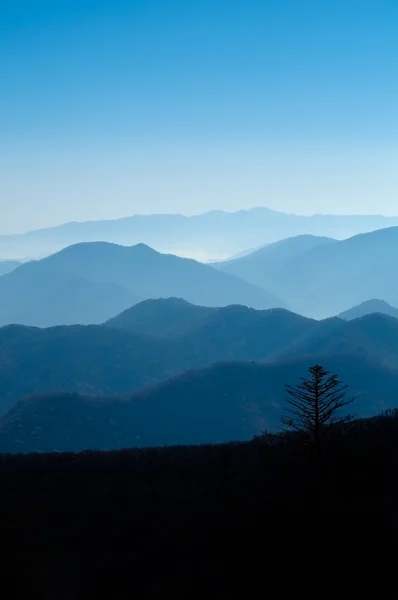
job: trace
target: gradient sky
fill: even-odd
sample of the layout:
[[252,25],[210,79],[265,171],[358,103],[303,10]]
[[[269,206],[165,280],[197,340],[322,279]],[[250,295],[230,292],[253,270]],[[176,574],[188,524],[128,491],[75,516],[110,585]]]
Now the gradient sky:
[[296,213],[329,212],[398,214],[398,1],[392,0],[0,0],[0,232],[15,232],[72,220],[111,218],[135,213],[166,212],[199,213],[213,208],[234,210],[260,205]]

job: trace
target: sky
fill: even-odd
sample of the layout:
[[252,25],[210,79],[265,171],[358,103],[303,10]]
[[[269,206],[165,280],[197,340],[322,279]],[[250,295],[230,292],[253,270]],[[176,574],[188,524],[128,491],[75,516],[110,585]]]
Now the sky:
[[236,210],[259,206],[295,213],[398,213],[398,1],[390,0],[0,0],[0,233],[20,232],[73,220],[103,219],[150,212],[195,214],[213,209]]

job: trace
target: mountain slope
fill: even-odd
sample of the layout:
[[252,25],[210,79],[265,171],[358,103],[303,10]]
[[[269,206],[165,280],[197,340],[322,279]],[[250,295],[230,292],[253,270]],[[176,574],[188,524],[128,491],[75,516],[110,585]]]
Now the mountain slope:
[[286,239],[270,244],[242,257],[221,263],[215,263],[215,266],[224,272],[231,274],[246,280],[260,287],[266,287],[271,290],[278,286],[278,278],[281,270],[291,261],[296,259],[307,252],[329,244],[333,244],[336,240],[329,238],[310,235],[300,235],[295,237]]
[[[246,440],[266,429],[274,430],[278,429],[286,396],[285,383],[296,383],[310,364],[307,359],[296,362],[276,365],[260,365],[235,363],[219,364],[201,371],[190,371],[155,388],[140,392],[129,398],[97,399],[73,395],[57,394],[33,397],[19,402],[0,422],[0,452],[63,451],[78,451],[86,449],[110,449],[178,444],[216,443],[233,440]],[[381,368],[363,360],[334,357],[325,363],[326,367],[340,374],[341,378],[350,385],[349,393],[358,396],[351,408],[358,417],[376,414],[383,408],[396,406],[396,391],[398,384],[398,371]]]
[[[126,247],[103,243],[87,243],[69,247],[44,259],[27,263],[0,279],[0,324],[14,323],[40,325],[44,323],[51,325],[72,323],[75,317],[77,303],[81,307],[77,321],[83,324],[94,324],[93,313],[97,313],[96,319],[105,320],[138,301],[148,298],[177,296],[204,306],[219,306],[235,303],[240,303],[259,308],[268,308],[276,306],[285,306],[283,301],[271,294],[235,277],[222,273],[211,267],[192,260],[184,259],[171,255],[163,255],[142,244],[132,247]],[[66,301],[65,287],[76,286],[76,281],[80,281],[79,290],[74,292],[80,299],[70,304]],[[47,313],[52,304],[65,307],[55,311],[53,318]],[[87,292],[88,298],[84,297],[82,280],[86,281]],[[95,288],[99,291],[96,297]],[[103,285],[103,291],[98,287]]]
[[197,304],[207,306],[221,306],[232,303],[248,304],[257,308],[284,307],[284,303],[273,295],[263,291],[235,277],[225,275],[221,278],[219,272],[215,269],[191,259],[185,259],[169,254],[161,254],[143,244],[127,247],[103,243],[79,244],[68,248],[42,261],[43,264],[69,269],[94,281],[112,281],[135,291],[144,299],[162,297],[179,297]]
[[348,306],[354,306],[370,298],[381,298],[394,306],[398,304],[398,283],[394,275],[398,258],[398,226],[359,235],[312,250],[292,261],[281,270],[278,277],[278,285],[274,288],[279,291],[283,290],[287,298],[294,298],[294,307],[298,312],[320,318],[334,314],[338,314]]
[[339,314],[339,318],[350,321],[367,315],[375,313],[388,315],[393,317],[398,318],[398,309],[390,305],[386,302],[382,300],[376,299],[373,299],[363,302],[359,305],[351,308]]
[[393,306],[398,305],[398,283],[394,275],[398,258],[398,227],[391,227],[355,236],[345,240],[323,244],[291,257],[286,262],[271,264],[271,272],[263,269],[261,262],[252,266],[248,257],[241,259],[242,265],[237,262],[240,276],[252,281],[267,282],[268,288],[285,299],[296,312],[316,318],[322,318],[341,313],[348,306],[355,306],[371,298],[381,298]]

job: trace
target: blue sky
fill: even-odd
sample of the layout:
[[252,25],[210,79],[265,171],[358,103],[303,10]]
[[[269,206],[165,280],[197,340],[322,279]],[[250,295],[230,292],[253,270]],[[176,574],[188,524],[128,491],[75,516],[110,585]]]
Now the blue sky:
[[70,220],[116,217],[133,213],[166,212],[196,213],[215,208],[233,210],[259,205],[297,213],[326,212],[398,213],[398,4],[396,0],[85,0],[2,0],[0,4],[0,232],[20,231]]

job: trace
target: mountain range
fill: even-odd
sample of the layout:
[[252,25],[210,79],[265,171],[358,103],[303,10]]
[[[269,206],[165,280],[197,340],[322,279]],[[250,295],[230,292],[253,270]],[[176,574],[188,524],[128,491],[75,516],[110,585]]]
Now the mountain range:
[[[206,317],[202,307],[186,306],[187,319],[181,324],[181,300],[171,299],[145,302],[132,308],[116,321],[112,320],[104,325],[57,327],[44,329],[12,325],[0,328],[0,412],[4,412],[20,397],[41,392],[63,391],[102,396],[128,393],[157,383],[190,368],[202,368],[221,360],[264,360],[289,347],[298,339],[306,339],[322,328],[323,323],[306,319],[283,310],[259,311],[240,306],[213,309]],[[349,327],[345,322],[336,319],[336,323]],[[121,328],[119,323],[127,323],[127,329]],[[153,318],[156,308],[159,316]],[[165,336],[165,327],[170,334]],[[149,334],[142,333],[148,328]]]
[[398,227],[392,227],[358,235],[339,241],[332,239],[307,236],[300,236],[269,245],[253,253],[235,260],[214,264],[215,267],[229,274],[240,277],[258,286],[263,287],[284,299],[295,312],[315,318],[323,318],[340,313],[373,298],[379,298],[394,306],[398,304],[398,281],[395,276],[396,265],[398,261]]
[[[246,439],[265,428],[277,427],[285,398],[283,384],[297,381],[311,363],[319,362],[340,375],[358,397],[354,412],[359,416],[366,416],[396,405],[398,378],[398,319],[375,313],[349,322],[338,318],[316,321],[279,309],[260,311],[241,306],[218,308],[195,307],[179,299],[148,300],[133,307],[103,325],[43,328],[11,326],[0,328],[0,410],[3,414],[0,424],[0,448],[15,451],[19,443],[21,449],[75,449],[83,447],[118,447],[122,444],[184,443]],[[93,437],[97,436],[95,446],[90,446]]]
[[[297,381],[315,361],[338,373],[356,397],[355,413],[364,417],[396,405],[398,382],[398,291],[398,283],[394,275],[398,257],[398,227],[389,227],[339,240],[329,236],[305,234],[262,244],[234,259],[210,264],[158,252],[146,245],[124,246],[106,242],[85,242],[69,246],[45,258],[20,264],[14,261],[0,261],[0,381],[0,451],[65,450],[229,441],[249,439],[264,429],[277,429],[285,399],[284,383]],[[211,216],[222,223],[222,214]]]
[[164,252],[199,258],[205,253],[210,258],[224,258],[252,248],[301,234],[332,237],[343,239],[357,234],[391,226],[398,225],[398,217],[387,217],[379,215],[316,215],[307,216],[283,213],[262,207],[234,212],[214,211],[189,217],[179,214],[137,215],[109,221],[73,222],[54,227],[21,234],[0,236],[0,255],[6,258],[18,259],[28,256],[35,258],[51,254],[65,247],[81,242],[106,241],[128,246],[144,243]]
[[127,247],[101,242],[74,245],[44,259],[25,263],[13,271],[0,277],[0,326],[11,323],[46,327],[60,325],[100,323],[118,314],[123,310],[144,299],[177,296],[194,303],[206,306],[222,306],[230,304],[243,304],[256,308],[286,307],[285,302],[274,295],[245,281],[191,259],[185,259],[171,255],[163,255],[143,244]]
[[237,259],[209,264],[158,252],[143,244],[128,247],[102,242],[76,244],[41,260],[27,262],[0,277],[0,325],[14,323],[44,327],[48,326],[80,324],[100,324],[145,299],[177,297],[203,307],[215,307],[240,304],[258,309],[285,308],[308,317],[321,319],[340,314],[373,298],[379,298],[392,306],[398,306],[398,283],[394,277],[395,267],[398,257],[398,227],[392,227],[354,236],[344,240],[308,235],[302,235],[269,244]]
[[[205,368],[218,361],[266,361],[273,364],[311,357],[318,360],[344,355],[371,361],[385,368],[395,368],[398,360],[398,319],[384,315],[369,315],[350,322],[336,318],[319,321],[308,319],[282,309],[259,311],[241,306],[232,306],[216,309],[205,309],[193,306],[176,299],[143,302],[103,325],[79,326],[62,326],[44,329],[12,325],[0,328],[0,411],[4,412],[22,396],[42,392],[63,391],[102,396],[129,393],[154,384],[189,369]],[[182,305],[186,315],[181,319]]]
[[238,305],[219,308],[205,308],[192,305],[180,299],[171,298],[139,303],[108,322],[104,326],[126,330],[135,335],[143,335],[149,332],[151,336],[171,345],[174,357],[179,356],[178,347],[183,348],[184,369],[205,366],[217,361],[236,360],[282,362],[292,361],[305,357],[313,357],[319,359],[340,355],[357,356],[389,368],[398,368],[398,320],[389,315],[380,313],[368,314],[354,320],[347,320],[335,317],[318,321],[281,309],[259,311]]

